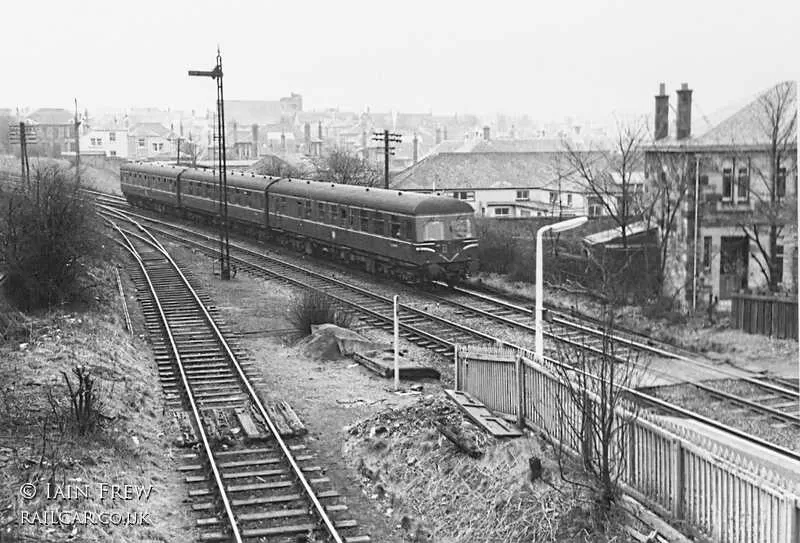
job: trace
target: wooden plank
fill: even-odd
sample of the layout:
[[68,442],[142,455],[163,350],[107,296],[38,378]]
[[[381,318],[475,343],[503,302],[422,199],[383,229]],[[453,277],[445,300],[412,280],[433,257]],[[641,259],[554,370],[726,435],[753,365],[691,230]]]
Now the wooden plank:
[[[394,371],[394,364],[393,355],[382,353],[356,353],[353,354],[354,360],[368,369],[385,378],[393,377]],[[423,366],[414,365],[401,358],[399,362],[399,371],[400,379],[412,380],[428,378],[436,379],[440,379],[440,372],[434,368]]]
[[267,436],[261,433],[249,413],[243,409],[236,409],[236,416],[247,440],[254,440],[265,439]]
[[276,404],[277,411],[279,411],[293,432],[293,435],[298,436],[305,435],[308,431],[298,416],[287,402],[281,401]]
[[466,415],[472,421],[495,437],[519,437],[523,434],[520,430],[500,417],[496,416],[478,400],[463,391],[457,391],[446,389],[445,392],[451,400],[453,400]]
[[275,425],[278,431],[281,436],[293,436],[293,431],[280,413],[279,413],[274,404],[265,404],[265,409],[268,415]]

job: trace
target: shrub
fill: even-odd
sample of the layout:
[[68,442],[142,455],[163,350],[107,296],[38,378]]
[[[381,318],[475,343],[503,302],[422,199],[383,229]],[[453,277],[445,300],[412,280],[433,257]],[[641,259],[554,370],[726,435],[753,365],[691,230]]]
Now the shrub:
[[4,212],[0,214],[0,262],[6,268],[7,276],[5,288],[9,298],[19,309],[29,310],[72,301],[80,294],[79,281],[85,262],[99,253],[100,241],[96,226],[97,220],[91,202],[81,196],[78,185],[69,174],[55,165],[36,169],[32,181],[5,195]]
[[306,290],[301,295],[294,298],[289,307],[289,321],[305,335],[311,334],[311,325],[331,323],[344,328],[348,328],[352,325],[354,318],[350,313],[337,306],[333,298],[321,292],[314,290]]

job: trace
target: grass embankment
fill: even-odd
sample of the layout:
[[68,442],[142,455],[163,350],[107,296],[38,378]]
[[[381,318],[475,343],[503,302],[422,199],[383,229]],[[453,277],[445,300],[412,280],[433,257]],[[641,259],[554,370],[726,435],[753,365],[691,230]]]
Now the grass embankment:
[[[175,468],[169,421],[165,417],[161,394],[150,352],[143,340],[126,332],[121,315],[121,305],[112,263],[91,269],[88,279],[95,282],[83,303],[30,315],[17,314],[3,301],[0,312],[14,315],[13,323],[21,325],[0,344],[0,540],[55,541],[192,541],[196,535],[183,508],[177,506],[186,496]],[[78,380],[71,370],[77,366],[88,367],[95,381],[94,388],[98,403],[98,426],[82,435],[77,430],[63,371],[75,389]],[[112,500],[111,485],[131,485],[128,490],[150,491],[146,496],[119,494]],[[96,515],[97,523],[79,524],[86,512]],[[68,512],[56,517],[45,511]],[[135,303],[129,283],[129,303]],[[35,497],[28,499],[31,488],[35,489]]]

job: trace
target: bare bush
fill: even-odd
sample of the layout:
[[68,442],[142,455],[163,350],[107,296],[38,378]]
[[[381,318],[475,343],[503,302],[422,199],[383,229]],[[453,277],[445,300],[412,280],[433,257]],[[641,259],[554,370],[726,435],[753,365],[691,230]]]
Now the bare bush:
[[99,254],[101,246],[95,225],[96,219],[91,202],[80,195],[78,184],[70,174],[55,165],[36,169],[30,184],[25,184],[8,194],[5,203],[5,213],[0,214],[0,264],[6,268],[7,276],[5,290],[10,300],[20,309],[29,310],[73,301],[79,296],[81,289],[79,278],[88,259]]
[[331,323],[344,328],[350,328],[354,319],[352,314],[339,307],[331,297],[321,292],[313,290],[306,290],[301,295],[294,298],[289,308],[289,321],[306,335],[310,334],[312,325]]
[[106,417],[102,412],[103,406],[97,391],[95,379],[91,376],[91,370],[84,366],[74,366],[70,372],[77,378],[74,384],[65,371],[60,371],[66,387],[68,407],[64,407],[62,401],[56,398],[52,389],[48,390],[48,399],[54,420],[62,433],[68,428],[72,428],[77,434],[82,436],[90,434],[99,429],[102,422]]

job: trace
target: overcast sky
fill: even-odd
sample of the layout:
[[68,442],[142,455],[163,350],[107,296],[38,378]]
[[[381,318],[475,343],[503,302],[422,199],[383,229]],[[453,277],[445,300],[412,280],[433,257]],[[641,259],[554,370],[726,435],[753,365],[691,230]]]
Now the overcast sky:
[[797,79],[800,68],[800,0],[601,1],[544,2],[408,0],[384,1],[253,0],[249,1],[103,0],[8,0],[0,8],[3,32],[1,107],[70,107],[75,96],[81,108],[101,106],[158,106],[180,108],[214,106],[213,81],[187,77],[187,69],[212,69],[218,43],[223,53],[226,99],[275,99],[293,92],[303,94],[305,110],[333,107],[354,111],[381,111],[523,113],[542,120],[560,120],[567,116],[595,118],[651,112],[660,80],[673,92],[685,81],[694,89],[695,104],[707,114],[784,79]]

